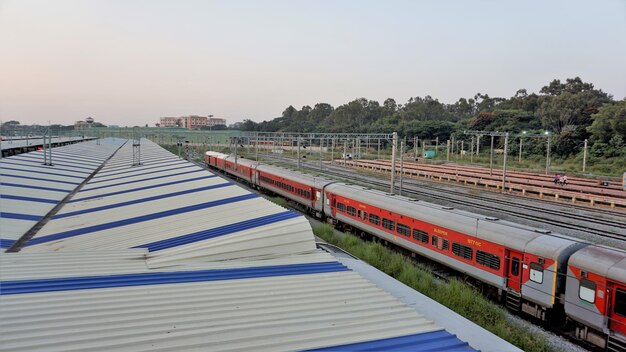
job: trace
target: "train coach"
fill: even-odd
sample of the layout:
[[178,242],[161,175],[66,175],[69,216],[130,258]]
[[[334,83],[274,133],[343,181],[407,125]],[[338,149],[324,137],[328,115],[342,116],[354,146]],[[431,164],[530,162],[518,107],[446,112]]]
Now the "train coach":
[[610,351],[626,351],[626,251],[590,245],[574,238],[514,223],[366,188],[334,181],[279,167],[262,164],[239,158],[235,164],[234,158],[221,153],[207,152],[206,161],[208,165],[245,181],[254,187],[268,191],[293,201],[303,209],[335,225],[359,234],[372,235],[447,266],[463,274],[490,295],[496,295],[511,311],[519,311],[544,321],[567,322],[575,337]]
[[599,246],[588,246],[573,254],[570,259],[568,265],[567,284],[565,300],[565,311],[567,315],[576,325],[575,333],[577,338],[590,342],[600,347],[606,347],[611,351],[626,351],[626,287],[626,257],[623,251]]
[[586,245],[565,236],[553,236],[538,232],[533,229],[497,219],[474,214],[352,185],[332,184],[325,188],[326,206],[325,211],[334,221],[371,234],[441,263],[471,277],[484,284],[506,302],[507,307],[515,311],[522,311],[543,320],[548,320],[560,293],[564,290],[567,259],[571,254]]

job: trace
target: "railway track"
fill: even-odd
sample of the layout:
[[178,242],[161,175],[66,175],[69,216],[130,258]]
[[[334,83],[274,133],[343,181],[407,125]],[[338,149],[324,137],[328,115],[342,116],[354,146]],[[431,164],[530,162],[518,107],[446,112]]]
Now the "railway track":
[[[578,206],[569,208],[578,210],[591,211],[597,215],[588,215],[566,211],[562,211],[534,205],[523,204],[523,212],[517,199],[508,200],[500,199],[490,195],[484,196],[426,185],[422,182],[418,183],[410,179],[404,181],[403,195],[414,197],[423,197],[426,201],[437,200],[470,208],[474,210],[479,209],[485,211],[491,215],[496,214],[508,215],[518,219],[524,219],[535,223],[549,225],[557,228],[583,232],[589,234],[622,242],[626,247],[626,224],[623,213],[600,209],[591,209]],[[348,171],[342,167],[325,165],[323,173],[353,183],[358,183],[365,186],[387,190],[390,183],[377,177],[363,175],[352,170]],[[293,159],[268,155],[264,155],[288,164],[294,165]],[[320,173],[319,165],[312,167],[305,162],[301,162],[301,168],[307,169]],[[551,207],[562,203],[550,203]],[[399,192],[399,184],[394,188]]]

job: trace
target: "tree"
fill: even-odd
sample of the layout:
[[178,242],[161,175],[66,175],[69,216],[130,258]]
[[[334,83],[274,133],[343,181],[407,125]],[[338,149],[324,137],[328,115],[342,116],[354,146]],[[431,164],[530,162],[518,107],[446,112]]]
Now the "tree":
[[618,103],[604,106],[600,108],[596,114],[591,115],[592,123],[586,130],[591,133],[592,139],[599,142],[608,143],[614,135],[619,135],[626,141],[626,99]]

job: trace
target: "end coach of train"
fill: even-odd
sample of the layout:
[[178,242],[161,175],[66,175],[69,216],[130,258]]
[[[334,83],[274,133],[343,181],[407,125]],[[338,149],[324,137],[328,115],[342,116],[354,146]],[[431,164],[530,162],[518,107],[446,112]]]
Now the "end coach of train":
[[404,248],[416,254],[433,260],[453,269],[499,300],[510,310],[523,313],[552,324],[566,323],[569,332],[578,339],[610,351],[626,351],[626,251],[592,245],[570,237],[485,216],[479,215],[362,187],[343,183],[249,160],[209,151],[204,156],[208,166],[236,177],[254,187],[286,198],[305,211],[346,230],[362,235],[371,235]]

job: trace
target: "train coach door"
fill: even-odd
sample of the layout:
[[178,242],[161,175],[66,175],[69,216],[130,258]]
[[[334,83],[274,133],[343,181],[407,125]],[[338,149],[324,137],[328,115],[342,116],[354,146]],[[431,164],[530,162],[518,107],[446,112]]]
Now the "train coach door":
[[512,250],[508,250],[508,254],[507,283],[507,287],[512,289],[520,293],[521,285],[523,254],[519,252]]
[[616,332],[626,335],[626,287],[617,285],[609,282],[608,288],[608,292],[610,292],[611,296],[609,299],[611,306],[609,310],[609,329]]

